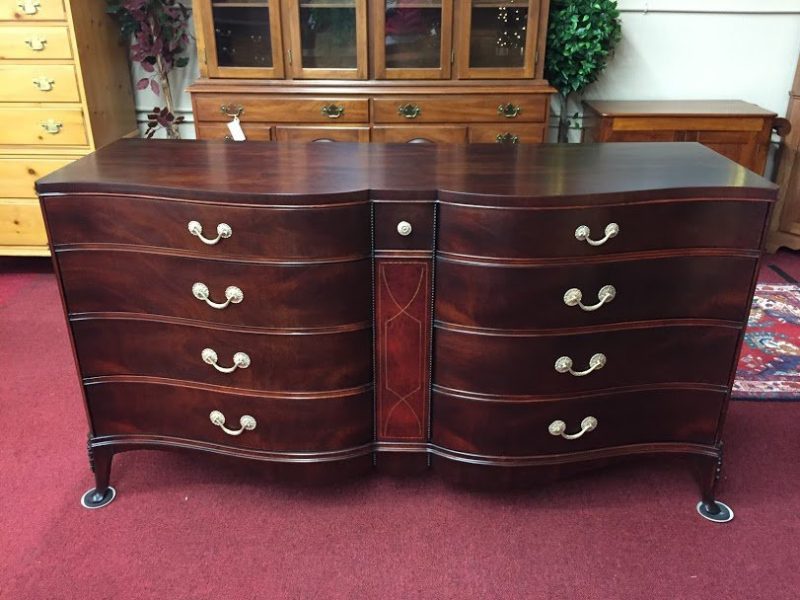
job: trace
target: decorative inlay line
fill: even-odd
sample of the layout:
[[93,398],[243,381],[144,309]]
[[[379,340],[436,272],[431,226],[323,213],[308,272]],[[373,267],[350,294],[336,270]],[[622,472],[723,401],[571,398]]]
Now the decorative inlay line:
[[569,256],[532,258],[479,256],[443,251],[437,251],[437,261],[443,263],[450,263],[489,267],[516,268],[544,267],[548,266],[598,264],[691,257],[740,258],[758,260],[761,251],[755,250],[729,249],[676,248],[670,249],[617,253],[594,256]]
[[659,320],[604,324],[581,327],[548,329],[501,329],[474,327],[436,320],[433,325],[435,329],[471,335],[506,337],[540,337],[578,335],[604,332],[646,329],[658,329],[670,327],[717,327],[735,329],[739,329],[744,326],[745,322],[703,319],[673,319],[667,320],[661,319]]
[[[189,198],[183,197],[150,195],[137,192],[80,191],[72,192],[45,192],[38,194],[42,197],[60,197],[65,196],[74,197],[123,198],[129,201],[150,200],[173,202],[173,203],[218,206],[234,208],[240,207],[274,209],[291,211],[325,209],[365,205],[369,203],[367,190],[359,190],[318,194],[260,194],[249,192],[238,192],[225,190],[211,193],[218,193],[220,197],[233,197],[240,196],[244,198],[261,197],[268,199],[284,196],[288,198],[331,199],[355,197],[350,202],[334,202],[310,204],[271,204],[264,202],[231,202],[210,198]],[[208,190],[200,190],[208,195]]]

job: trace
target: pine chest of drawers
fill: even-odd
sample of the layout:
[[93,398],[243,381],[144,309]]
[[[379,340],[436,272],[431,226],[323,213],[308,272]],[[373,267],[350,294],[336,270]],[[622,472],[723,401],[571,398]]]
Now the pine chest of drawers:
[[114,496],[108,480],[115,452],[141,448],[179,448],[260,460],[276,467],[309,468],[316,475],[385,466],[430,468],[465,483],[524,484],[634,455],[691,455],[701,478],[701,513],[721,521],[732,515],[714,497],[722,456],[722,429],[775,186],[699,144],[615,144],[578,146],[286,145],[122,140],[38,182],[90,422],[89,450],[97,486],[84,497],[85,506],[102,506]]

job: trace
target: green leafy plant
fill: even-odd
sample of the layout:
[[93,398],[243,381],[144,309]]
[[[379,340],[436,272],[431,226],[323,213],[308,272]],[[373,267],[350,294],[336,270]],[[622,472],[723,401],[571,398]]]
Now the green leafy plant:
[[165,128],[168,138],[180,138],[178,125],[184,118],[175,116],[168,74],[172,69],[186,67],[190,59],[185,55],[190,43],[188,28],[190,9],[178,0],[107,0],[107,12],[117,18],[123,38],[130,43],[130,59],[140,65],[146,74],[136,82],[136,89],[141,90],[149,88],[153,93],[164,97],[165,107],[155,107],[148,115],[148,126],[145,136],[151,138],[159,128]]
[[565,142],[571,125],[567,110],[568,103],[573,94],[578,94],[587,86],[595,81],[606,66],[606,61],[621,37],[621,27],[616,0],[551,0],[545,67],[545,77],[558,90],[560,105],[558,142]]

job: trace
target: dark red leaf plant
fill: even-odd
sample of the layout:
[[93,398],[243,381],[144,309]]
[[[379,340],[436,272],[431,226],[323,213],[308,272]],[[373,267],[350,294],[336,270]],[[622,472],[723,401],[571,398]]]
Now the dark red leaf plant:
[[185,67],[190,60],[186,54],[190,41],[188,30],[190,10],[179,0],[107,0],[109,13],[116,17],[124,39],[130,43],[130,57],[133,62],[140,64],[146,75],[136,82],[136,88],[140,90],[150,88],[153,93],[164,98],[164,107],[155,107],[148,115],[146,137],[151,139],[160,128],[164,128],[168,138],[180,139],[178,126],[185,117],[175,117],[173,99],[167,74],[173,69]]

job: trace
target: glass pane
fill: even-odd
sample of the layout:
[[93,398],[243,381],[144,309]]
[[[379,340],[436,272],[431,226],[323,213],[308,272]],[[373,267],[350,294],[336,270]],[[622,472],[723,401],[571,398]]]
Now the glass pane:
[[385,59],[387,68],[440,68],[440,61],[442,7],[441,0],[386,0],[385,31]]
[[212,5],[218,63],[219,67],[254,67],[269,68],[273,67],[270,31],[269,8],[268,0],[215,0]]
[[304,68],[342,68],[353,69],[357,68],[356,47],[356,17],[355,0],[302,0],[300,6],[300,14],[302,62]]
[[471,15],[470,68],[511,68],[524,66],[524,55],[528,14],[528,0],[474,0]]

